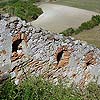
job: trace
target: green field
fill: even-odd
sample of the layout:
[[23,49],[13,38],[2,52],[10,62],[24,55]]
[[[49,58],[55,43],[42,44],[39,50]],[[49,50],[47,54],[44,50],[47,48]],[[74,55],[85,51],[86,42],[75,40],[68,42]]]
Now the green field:
[[100,14],[100,0],[55,0],[57,1],[52,3],[59,4],[69,6],[80,8],[89,10],[99,12]]

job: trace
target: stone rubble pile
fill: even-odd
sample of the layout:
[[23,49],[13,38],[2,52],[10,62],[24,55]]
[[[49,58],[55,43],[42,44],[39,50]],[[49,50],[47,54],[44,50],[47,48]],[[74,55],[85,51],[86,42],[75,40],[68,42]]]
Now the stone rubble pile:
[[0,66],[0,79],[1,81],[7,77],[7,72],[9,72],[13,80],[14,79],[15,80],[15,84],[19,84],[21,80],[29,76],[30,75],[37,76],[41,75],[46,79],[56,84],[58,84],[61,79],[63,84],[69,84],[73,83],[80,87],[84,87],[86,85],[91,81],[96,81],[99,85],[100,83],[100,49],[97,48],[87,44],[85,41],[76,40],[72,37],[64,37],[63,35],[55,33],[51,33],[50,31],[44,30],[40,28],[36,28],[32,26],[31,25],[30,23],[26,23],[26,22],[17,17],[10,17],[10,16],[6,14],[4,15],[0,15]]

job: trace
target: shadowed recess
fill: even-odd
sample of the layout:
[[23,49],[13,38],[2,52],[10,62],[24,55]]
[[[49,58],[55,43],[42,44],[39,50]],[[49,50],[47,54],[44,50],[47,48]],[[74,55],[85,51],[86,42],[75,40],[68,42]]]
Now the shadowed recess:
[[18,46],[22,41],[22,39],[20,39],[15,41],[14,41],[12,45],[12,52],[17,52],[18,48]]
[[60,60],[61,60],[63,53],[63,51],[62,51],[58,53],[57,58],[57,63],[58,65]]

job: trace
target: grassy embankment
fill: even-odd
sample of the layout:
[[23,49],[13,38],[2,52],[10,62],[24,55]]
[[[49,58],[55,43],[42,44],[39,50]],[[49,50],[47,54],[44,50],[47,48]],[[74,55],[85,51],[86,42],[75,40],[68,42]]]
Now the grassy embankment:
[[11,83],[11,80],[6,81],[2,84],[0,86],[0,100],[100,100],[100,86],[95,83],[90,83],[86,88],[82,90],[73,86],[64,88],[62,85],[63,84],[56,85],[56,86],[48,82],[41,78],[28,78],[27,80],[23,81],[20,85],[16,86],[12,81]]

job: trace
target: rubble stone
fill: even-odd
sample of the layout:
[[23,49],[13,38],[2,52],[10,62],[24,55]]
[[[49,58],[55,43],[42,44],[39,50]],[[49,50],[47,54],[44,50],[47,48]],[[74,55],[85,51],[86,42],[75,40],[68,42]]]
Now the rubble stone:
[[[65,81],[69,81],[68,84],[70,84],[74,83],[79,86],[83,87],[88,84],[91,80],[96,80],[98,76],[99,78],[100,64],[100,49],[97,48],[87,44],[85,41],[76,40],[72,37],[66,37],[60,34],[54,33],[49,32],[51,31],[44,30],[40,28],[36,28],[32,26],[31,25],[31,24],[21,20],[20,18],[16,17],[12,17],[4,15],[0,15],[0,66],[0,75],[4,75],[5,72],[9,72],[11,76],[15,80],[15,84],[18,85],[20,82],[22,80],[30,74],[31,75],[37,76],[41,75],[46,79],[53,82],[54,84],[58,84],[58,81],[60,78],[65,85]],[[4,77],[0,77],[0,80],[5,79]],[[98,77],[98,84],[100,83],[99,80],[100,80]]]

